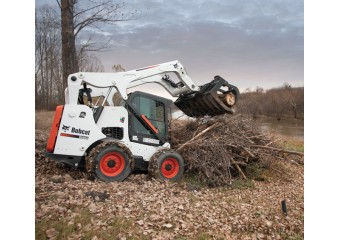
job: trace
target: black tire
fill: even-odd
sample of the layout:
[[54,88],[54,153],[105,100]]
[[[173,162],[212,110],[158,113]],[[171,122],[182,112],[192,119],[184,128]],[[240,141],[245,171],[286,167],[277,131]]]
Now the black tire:
[[118,181],[122,181],[128,177],[131,172],[130,161],[127,153],[120,147],[116,145],[109,145],[104,147],[99,151],[94,160],[95,166],[94,173],[97,178],[106,182]]
[[178,153],[174,151],[161,151],[154,154],[150,161],[148,171],[150,176],[157,179],[168,180],[173,181],[177,181],[181,179],[184,173],[184,161],[181,155]]

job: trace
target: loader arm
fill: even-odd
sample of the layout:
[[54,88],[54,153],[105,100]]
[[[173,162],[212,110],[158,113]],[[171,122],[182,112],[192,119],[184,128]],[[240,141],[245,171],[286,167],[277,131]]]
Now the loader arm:
[[[66,103],[71,104],[77,104],[78,100],[79,90],[88,94],[87,87],[91,89],[91,93],[92,97],[99,96],[105,96],[110,105],[113,105],[112,96],[118,91],[126,102],[128,98],[127,89],[148,83],[156,83],[164,87],[171,96],[175,97],[179,97],[175,103],[186,115],[195,117],[207,115],[216,115],[226,113],[231,113],[234,111],[232,107],[236,102],[239,93],[237,88],[221,78],[215,79],[210,83],[200,86],[194,83],[187,73],[183,65],[178,60],[165,63],[159,64],[124,72],[112,73],[80,72],[69,75],[68,80],[68,87],[65,91],[65,95]],[[179,80],[178,84],[169,79],[168,73],[175,73]],[[228,87],[227,91],[219,88]],[[218,90],[221,93],[217,94]]]
[[[125,72],[113,73],[82,72],[71,74],[68,78],[68,98],[70,104],[77,104],[77,98],[74,96],[78,96],[79,89],[83,88],[82,83],[85,82],[93,87],[98,88],[97,93],[103,92],[110,87],[115,87],[120,93],[123,99],[127,100],[127,90],[130,88],[148,83],[157,83],[163,86],[168,91],[171,96],[176,97],[182,94],[192,91],[198,91],[199,87],[191,79],[187,74],[182,64],[178,61],[173,61],[167,63],[159,64]],[[168,81],[164,80],[166,74],[171,72],[175,73],[179,79],[183,84],[183,86],[179,88],[173,87]]]

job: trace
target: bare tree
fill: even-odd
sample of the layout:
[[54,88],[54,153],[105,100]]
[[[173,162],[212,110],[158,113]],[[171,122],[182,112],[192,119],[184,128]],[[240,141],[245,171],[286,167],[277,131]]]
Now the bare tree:
[[263,108],[265,101],[265,93],[264,89],[260,87],[256,87],[255,91],[251,91],[251,89],[247,88],[242,95],[240,99],[240,103],[237,105],[241,107],[240,111],[248,113],[246,114],[250,114],[255,118],[256,118],[264,113]]
[[284,117],[289,116],[293,114],[294,118],[303,117],[304,109],[304,87],[295,88],[287,83],[280,87],[274,88],[264,91],[264,89],[257,87],[255,92],[248,88],[241,95],[240,100],[238,104],[240,111],[245,113],[250,114],[255,118],[259,115],[274,116],[277,120],[281,120]]
[[[91,26],[99,29],[99,24],[112,24],[118,22],[131,20],[135,14],[135,12],[129,12],[125,11],[125,3],[114,3],[110,0],[106,0],[102,1],[98,0],[56,0],[61,10],[62,40],[62,53],[63,75],[63,87],[66,87],[67,78],[69,74],[79,71],[79,64],[77,61],[76,38],[83,29]],[[86,50],[91,51],[98,51],[103,48],[95,45],[90,41],[89,41],[80,48],[80,54],[83,54]]]
[[292,89],[291,85],[287,83],[284,84],[284,89],[287,95],[287,100],[289,103],[292,109],[294,116],[295,120],[297,117],[297,96],[296,91],[293,90],[295,89]]
[[59,88],[61,76],[60,51],[60,27],[58,14],[51,8],[47,6],[44,6],[36,11],[35,25],[36,23],[35,41],[36,53],[35,70],[35,85],[36,107],[38,108],[51,109],[60,94],[61,89]]
[[282,117],[284,112],[285,104],[286,104],[284,101],[283,93],[280,88],[273,88],[275,89],[271,89],[268,91],[267,92],[270,104],[269,112],[276,117],[277,120],[281,120]]
[[87,52],[83,52],[82,54],[78,54],[77,60],[78,60],[79,67],[79,71],[88,72],[102,72],[104,71],[104,67],[99,59],[94,55]]
[[[57,104],[61,104],[63,100],[65,88],[63,84],[62,70],[61,39],[61,28],[59,10],[47,5],[45,5],[36,9],[35,22],[35,104],[37,109],[54,109]],[[83,51],[81,54],[77,53],[77,61],[79,65],[79,70],[93,72],[104,70],[103,66],[98,58],[89,52]]]
[[126,71],[125,68],[122,67],[121,64],[116,64],[112,66],[112,70],[115,72],[125,72]]

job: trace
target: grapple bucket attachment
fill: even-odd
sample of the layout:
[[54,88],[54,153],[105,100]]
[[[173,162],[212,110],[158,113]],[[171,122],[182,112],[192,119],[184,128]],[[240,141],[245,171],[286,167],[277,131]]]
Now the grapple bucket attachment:
[[[238,88],[230,84],[220,76],[215,76],[213,81],[207,84],[200,86],[200,91],[190,92],[180,96],[174,103],[177,107],[187,115],[191,117],[202,117],[207,115],[212,116],[220,115],[225,113],[232,114],[234,111],[233,107],[236,103],[239,95],[239,91]],[[228,87],[228,90],[222,89],[222,87]]]

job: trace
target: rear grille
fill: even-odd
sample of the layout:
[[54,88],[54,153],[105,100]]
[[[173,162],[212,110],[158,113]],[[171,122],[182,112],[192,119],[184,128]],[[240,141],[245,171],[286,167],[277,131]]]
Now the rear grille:
[[123,139],[123,128],[119,127],[104,127],[106,128],[102,128],[102,133],[106,135],[108,137],[109,137],[121,140]]

